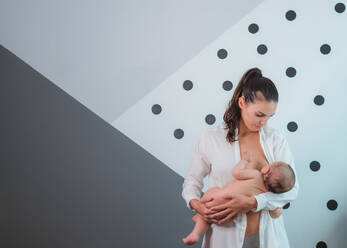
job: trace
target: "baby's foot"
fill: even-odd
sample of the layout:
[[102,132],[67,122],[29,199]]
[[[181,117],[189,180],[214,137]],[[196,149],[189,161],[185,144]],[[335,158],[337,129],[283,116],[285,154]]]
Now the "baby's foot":
[[200,237],[199,236],[199,235],[192,232],[193,233],[190,233],[187,237],[182,239],[183,243],[187,245],[192,245],[198,242]]
[[270,212],[270,216],[273,218],[277,218],[282,214],[282,210],[284,209],[281,208],[277,208],[271,211]]

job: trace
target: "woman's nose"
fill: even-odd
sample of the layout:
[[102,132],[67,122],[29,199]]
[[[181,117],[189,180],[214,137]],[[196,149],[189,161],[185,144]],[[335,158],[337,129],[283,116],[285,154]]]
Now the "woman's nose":
[[262,126],[266,125],[266,124],[268,120],[268,118],[265,118],[261,120],[261,124]]
[[267,120],[261,120],[260,124],[263,126],[266,125]]

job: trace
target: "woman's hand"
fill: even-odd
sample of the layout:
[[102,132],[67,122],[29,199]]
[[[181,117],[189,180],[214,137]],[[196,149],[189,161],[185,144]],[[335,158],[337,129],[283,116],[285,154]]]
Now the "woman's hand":
[[254,196],[249,197],[241,194],[231,194],[224,196],[226,197],[224,198],[229,200],[225,203],[218,206],[210,206],[209,201],[205,204],[207,208],[208,209],[209,209],[213,212],[218,212],[214,214],[212,213],[207,215],[206,217],[210,219],[216,219],[219,221],[216,223],[221,224],[229,221],[233,218],[238,214],[241,213],[245,213],[251,210],[252,209],[257,207],[257,202]]
[[202,200],[192,199],[190,202],[191,207],[198,213],[200,214],[205,221],[206,222],[210,224],[213,223],[217,223],[218,220],[208,217],[212,214],[218,213],[216,212],[218,211],[213,211],[205,206],[205,203],[207,203],[213,200],[213,198],[208,198],[210,199]]

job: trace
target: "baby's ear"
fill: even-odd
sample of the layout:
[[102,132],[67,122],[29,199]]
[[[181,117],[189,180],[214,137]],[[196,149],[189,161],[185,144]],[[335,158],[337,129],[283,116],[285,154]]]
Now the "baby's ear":
[[261,169],[261,173],[264,174],[268,173],[269,169],[270,169],[270,165],[266,165]]

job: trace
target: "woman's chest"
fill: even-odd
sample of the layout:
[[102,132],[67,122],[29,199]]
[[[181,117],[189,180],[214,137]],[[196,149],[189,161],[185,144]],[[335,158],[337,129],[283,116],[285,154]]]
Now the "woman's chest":
[[208,141],[207,155],[211,164],[211,170],[209,175],[210,179],[209,178],[210,182],[217,182],[222,185],[233,179],[232,170],[236,163],[240,161],[241,157],[241,152],[246,151],[252,152],[253,157],[253,161],[259,166],[259,171],[264,165],[268,164],[261,145],[260,142],[259,135],[257,136],[253,136],[243,137],[239,138],[239,140],[232,143],[227,142],[225,137],[214,137]]
[[251,158],[252,162],[257,165],[256,169],[260,170],[263,167],[269,163],[266,157],[259,137],[259,133],[255,133],[257,134],[252,134],[245,137],[240,137],[238,143],[241,156],[243,158],[242,154],[246,153],[244,152],[250,153],[252,157]]

